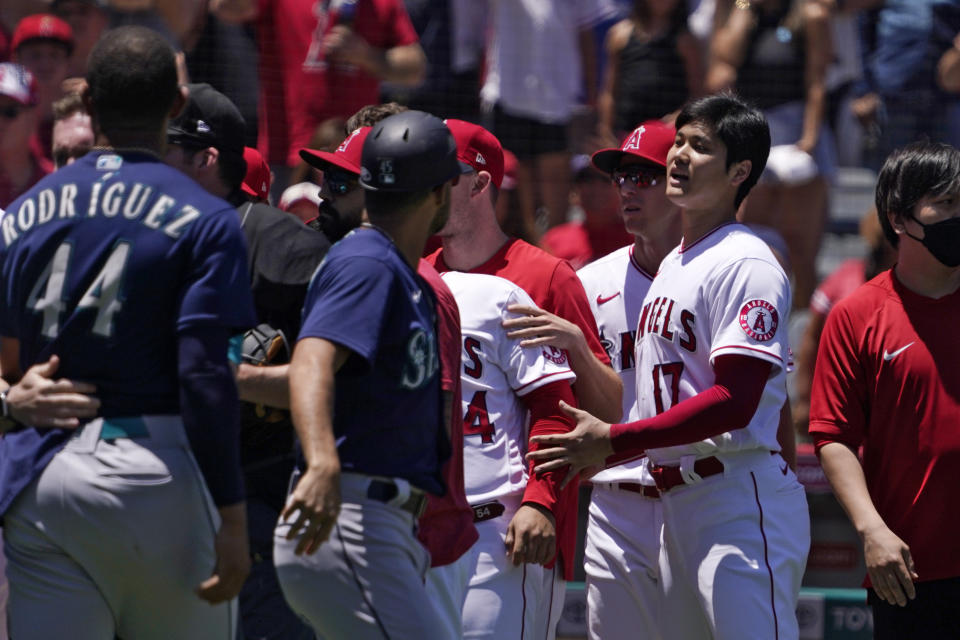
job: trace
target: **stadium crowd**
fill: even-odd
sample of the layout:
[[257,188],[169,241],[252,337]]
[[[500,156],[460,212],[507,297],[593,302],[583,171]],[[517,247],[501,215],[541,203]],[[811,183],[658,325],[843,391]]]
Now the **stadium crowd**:
[[[960,447],[945,425],[960,419],[955,346],[935,339],[956,317],[960,273],[955,224],[960,202],[960,0],[4,0],[0,9],[0,368],[0,531],[8,534],[0,578],[0,638],[90,637],[370,638],[554,637],[566,582],[574,578],[578,482],[592,483],[585,561],[590,638],[797,638],[794,610],[811,538],[805,500],[795,474],[797,438],[813,442],[838,499],[862,538],[878,638],[957,637],[960,564],[938,557],[958,516],[946,518]],[[198,478],[202,494],[172,520],[205,532],[199,557],[175,556],[178,538],[142,565],[209,563],[158,586],[155,612],[129,604],[143,596],[84,549],[98,530],[76,533],[80,552],[55,537],[71,521],[45,501],[44,485],[83,466],[68,514],[95,521],[98,490],[151,506],[161,498],[90,479],[112,455],[135,467],[172,444],[189,449],[181,476]],[[852,166],[877,174],[876,202],[859,227],[867,252],[827,274],[817,270],[837,175]],[[144,303],[141,321],[168,351],[149,375],[123,360],[145,336],[120,313],[150,289],[149,268],[182,259],[166,280],[177,311],[169,318]],[[96,246],[94,225],[112,221],[141,228]],[[151,400],[129,386],[141,377],[161,389]],[[789,345],[792,314],[806,319],[802,340]],[[150,235],[158,229],[173,241],[162,259]],[[88,242],[92,254],[68,268],[71,252]],[[105,354],[97,366],[76,360],[98,348]],[[64,616],[37,617],[62,598]],[[716,555],[703,541],[735,551]]]

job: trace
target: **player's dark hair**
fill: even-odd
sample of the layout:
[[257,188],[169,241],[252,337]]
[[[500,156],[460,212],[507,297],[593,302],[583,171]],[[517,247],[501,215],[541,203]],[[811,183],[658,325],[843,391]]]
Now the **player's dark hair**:
[[928,142],[918,142],[892,152],[885,161],[878,177],[875,200],[879,220],[886,238],[894,247],[898,247],[899,239],[889,220],[888,212],[909,217],[920,200],[928,196],[937,196],[949,193],[960,193],[960,151],[948,144]]
[[92,113],[103,132],[143,128],[151,131],[161,126],[174,103],[178,90],[177,70],[173,50],[162,37],[150,29],[134,26],[125,26],[107,32],[96,45],[90,55],[87,76]]
[[364,197],[364,202],[368,215],[372,217],[396,215],[414,209],[430,196],[434,188],[430,188],[409,192],[387,191],[379,191],[365,190]]
[[677,130],[692,122],[704,125],[716,135],[726,146],[726,168],[744,160],[751,160],[751,171],[746,180],[739,186],[734,205],[737,209],[758,180],[766,165],[771,143],[768,123],[761,112],[748,104],[732,93],[724,93],[705,97],[688,103],[683,107],[676,120]]
[[[231,194],[239,190],[242,182],[246,175],[247,166],[245,159],[240,155],[219,149],[219,154],[217,162],[218,177]],[[180,145],[185,161],[191,162],[197,153],[203,151],[208,147],[201,147],[185,145]]]
[[367,105],[361,108],[348,119],[345,126],[347,136],[359,128],[367,126],[371,127],[387,117],[409,110],[408,107],[395,102]]

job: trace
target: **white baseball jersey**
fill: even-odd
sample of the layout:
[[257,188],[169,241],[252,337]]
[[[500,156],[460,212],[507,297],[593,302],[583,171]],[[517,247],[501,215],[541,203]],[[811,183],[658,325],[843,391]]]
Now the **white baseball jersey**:
[[640,368],[636,377],[639,418],[652,417],[714,385],[713,361],[718,355],[737,354],[763,359],[774,364],[755,414],[747,426],[702,441],[680,446],[649,449],[646,454],[657,464],[675,463],[684,455],[709,456],[715,453],[757,449],[780,450],[776,437],[780,411],[786,397],[785,368],[788,357],[787,328],[791,297],[788,279],[767,245],[746,227],[735,222],[717,228],[689,246],[680,245],[665,257],[644,301],[637,328],[636,361]]
[[463,346],[461,383],[464,418],[464,476],[467,499],[473,505],[523,491],[528,481],[528,466],[524,458],[528,444],[529,414],[520,398],[536,389],[553,382],[563,380],[572,384],[575,379],[566,352],[552,347],[522,348],[519,340],[507,338],[502,321],[519,315],[506,312],[507,305],[516,304],[537,307],[522,289],[505,279],[491,275],[445,272],[442,277],[455,296],[460,311]]
[[[645,271],[633,258],[633,244],[615,251],[579,270],[577,274],[583,284],[591,309],[597,322],[601,341],[610,358],[612,367],[623,380],[622,414],[621,421],[633,421],[639,418],[636,400],[635,339],[637,324],[646,294],[653,280],[653,276]],[[641,482],[652,486],[654,482],[648,471],[645,457],[640,457],[596,474],[590,482]]]

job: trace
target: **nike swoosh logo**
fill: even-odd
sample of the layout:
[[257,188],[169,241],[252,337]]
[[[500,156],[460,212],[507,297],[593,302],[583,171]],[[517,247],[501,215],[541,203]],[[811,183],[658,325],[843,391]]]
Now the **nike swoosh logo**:
[[619,291],[612,295],[607,297],[603,297],[600,295],[598,295],[596,301],[599,306],[621,295]]
[[888,352],[885,348],[883,355],[883,361],[889,361],[893,359],[903,352],[916,342],[912,342],[892,352]]
[[782,474],[786,476],[788,471],[789,465],[785,463],[781,470]]

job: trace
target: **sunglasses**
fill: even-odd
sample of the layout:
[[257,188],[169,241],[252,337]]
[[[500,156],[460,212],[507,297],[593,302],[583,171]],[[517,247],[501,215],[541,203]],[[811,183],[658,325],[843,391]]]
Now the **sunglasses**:
[[358,184],[358,176],[349,172],[333,169],[323,171],[323,182],[334,195],[344,195],[354,189]]
[[662,172],[656,172],[640,170],[615,170],[612,175],[613,182],[618,186],[623,186],[625,182],[629,180],[632,184],[640,188],[646,188],[658,185],[664,175]]
[[22,110],[21,108],[14,105],[8,105],[8,106],[0,108],[0,116],[11,120],[17,118]]

